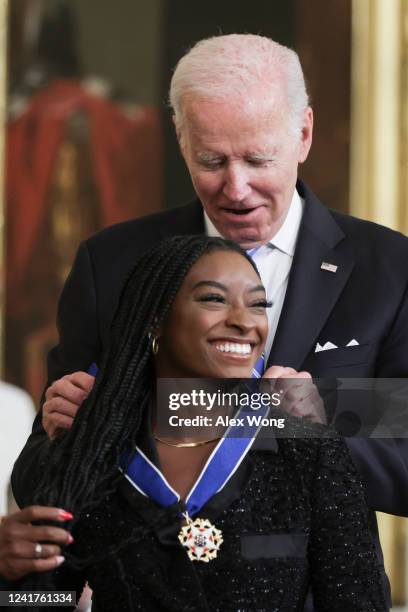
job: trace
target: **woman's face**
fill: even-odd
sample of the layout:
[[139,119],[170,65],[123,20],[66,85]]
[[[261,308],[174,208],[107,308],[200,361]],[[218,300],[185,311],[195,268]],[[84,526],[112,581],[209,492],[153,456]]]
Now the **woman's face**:
[[267,318],[265,310],[266,300],[265,291],[257,274],[248,261],[241,254],[231,251],[217,251],[204,255],[192,266],[178,292],[170,312],[162,326],[158,337],[159,347],[157,358],[157,373],[158,377],[191,378],[211,378],[250,377],[252,369],[262,352],[267,334]]

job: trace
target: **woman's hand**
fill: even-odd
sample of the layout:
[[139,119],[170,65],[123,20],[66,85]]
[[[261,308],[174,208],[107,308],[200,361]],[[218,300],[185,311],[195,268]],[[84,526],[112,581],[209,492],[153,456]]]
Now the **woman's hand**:
[[327,424],[324,403],[312,379],[311,374],[305,371],[297,372],[294,368],[279,366],[272,366],[265,371],[263,378],[276,380],[274,389],[280,392],[281,398],[280,408],[284,411],[294,416],[304,418],[316,423]]
[[64,522],[73,518],[70,513],[58,508],[41,506],[30,506],[22,510],[3,518],[0,524],[0,575],[9,580],[17,580],[32,572],[40,572],[54,569],[63,563],[64,558],[61,554],[61,546],[72,544],[73,538],[67,530],[57,527],[44,525],[32,525],[31,521],[46,520]]

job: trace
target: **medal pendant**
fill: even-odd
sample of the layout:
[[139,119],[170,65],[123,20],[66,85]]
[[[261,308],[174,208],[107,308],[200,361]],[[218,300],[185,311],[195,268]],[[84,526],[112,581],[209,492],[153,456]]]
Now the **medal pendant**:
[[207,519],[196,518],[193,521],[186,512],[184,515],[187,521],[187,525],[183,526],[180,531],[178,538],[182,545],[186,548],[190,561],[199,561],[208,562],[216,558],[221,545],[223,541],[222,531],[218,529]]

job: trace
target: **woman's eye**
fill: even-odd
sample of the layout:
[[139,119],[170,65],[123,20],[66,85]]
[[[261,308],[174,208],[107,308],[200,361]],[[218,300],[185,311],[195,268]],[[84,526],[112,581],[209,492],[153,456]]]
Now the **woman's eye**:
[[200,296],[197,301],[204,302],[226,303],[225,302],[225,297],[219,294],[208,294],[206,295]]
[[272,301],[262,300],[260,300],[256,302],[252,304],[251,303],[251,307],[256,308],[264,308],[262,309],[270,308],[272,305]]

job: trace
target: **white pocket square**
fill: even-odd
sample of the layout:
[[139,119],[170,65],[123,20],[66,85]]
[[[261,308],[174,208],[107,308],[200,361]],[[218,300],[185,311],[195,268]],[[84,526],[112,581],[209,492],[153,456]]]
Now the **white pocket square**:
[[[329,341],[321,345],[319,342],[316,343],[315,352],[316,353],[329,350],[338,349],[339,347],[333,343]],[[346,347],[351,347],[360,345],[358,341],[354,338],[347,343]]]
[[338,347],[334,344],[331,342],[327,342],[321,346],[318,341],[315,348],[315,353],[323,351],[337,349]]

